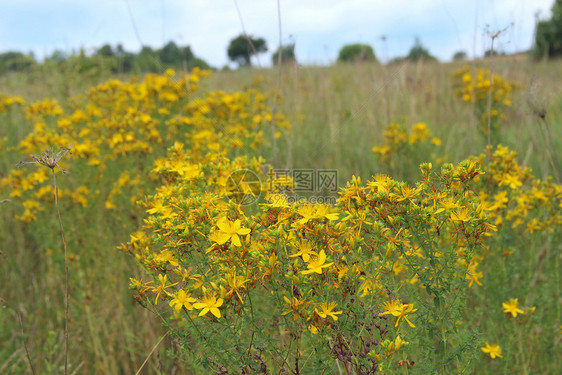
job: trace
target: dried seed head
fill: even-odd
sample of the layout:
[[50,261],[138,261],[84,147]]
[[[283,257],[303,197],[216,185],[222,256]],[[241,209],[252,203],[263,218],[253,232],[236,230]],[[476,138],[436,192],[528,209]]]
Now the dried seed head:
[[[35,164],[42,165],[54,170],[54,168],[58,166],[59,161],[67,154],[71,152],[72,145],[68,147],[62,147],[56,152],[52,149],[47,150],[40,154],[36,155],[30,155],[30,158],[34,161],[27,162],[21,161],[18,165],[27,164]],[[63,173],[67,174],[67,172],[59,166],[59,167]]]

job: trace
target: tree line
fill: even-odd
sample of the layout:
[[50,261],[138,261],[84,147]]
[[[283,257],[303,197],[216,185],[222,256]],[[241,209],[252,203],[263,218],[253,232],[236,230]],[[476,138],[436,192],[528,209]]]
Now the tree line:
[[[228,56],[231,61],[236,63],[240,66],[252,66],[252,56],[268,51],[266,42],[263,38],[259,38],[248,35],[241,34],[230,41],[228,48]],[[341,48],[338,55],[337,62],[376,62],[377,60],[373,49],[370,45],[364,44],[356,43],[345,45]],[[395,58],[392,62],[405,60],[414,61],[422,60],[431,61],[437,61],[421,43],[418,37],[416,39],[414,45],[407,56],[399,58]],[[279,62],[284,63],[296,61],[295,48],[295,44],[288,44],[277,48],[272,56],[272,64],[276,66]]]
[[[551,10],[551,17],[537,22],[535,30],[534,44],[529,54],[535,59],[542,58],[557,57],[562,55],[562,0],[555,0]],[[231,41],[228,51],[229,58],[241,66],[251,66],[251,55],[267,51],[266,42],[261,38],[255,38],[251,36],[241,35]],[[356,43],[346,45],[341,48],[338,55],[338,62],[377,62],[373,48],[367,44]],[[407,56],[394,58],[390,63],[404,61],[437,61],[422,44],[417,37]],[[278,64],[280,52],[282,56],[281,62],[290,62],[296,60],[294,44],[290,44],[277,49],[272,58],[272,64]],[[467,51],[457,51],[453,56],[453,60],[463,60],[467,58]],[[493,50],[486,50],[483,57],[506,54]],[[382,36],[383,42],[387,38]]]
[[[94,53],[88,55],[83,48],[77,53],[68,54],[58,49],[44,59],[42,64],[63,66],[67,65],[78,66],[78,72],[93,70],[102,68],[114,73],[128,73],[161,72],[169,67],[179,70],[190,70],[195,67],[210,68],[208,63],[195,55],[189,46],[179,46],[171,41],[158,50],[145,45],[138,53],[126,51],[121,44],[114,46],[106,44],[96,49]],[[551,18],[537,22],[531,55],[536,58],[556,57],[562,55],[562,0],[556,0],[551,9]],[[252,57],[268,51],[267,43],[263,38],[242,34],[230,40],[227,50],[227,55],[231,61],[241,66],[252,66]],[[27,54],[16,51],[0,52],[0,74],[12,71],[24,71],[40,64],[32,53]],[[372,47],[367,44],[356,43],[346,45],[341,48],[338,55],[338,62],[376,62],[377,58]],[[389,62],[410,61],[438,61],[422,44],[417,37],[407,56],[395,58]],[[273,52],[272,61],[274,65],[296,61],[295,47],[294,43],[279,47]],[[454,60],[467,58],[466,51],[458,51],[453,56]],[[496,51],[486,51],[485,56],[501,54]]]
[[93,53],[87,54],[83,47],[78,51],[69,54],[57,49],[40,63],[36,60],[33,53],[25,54],[21,52],[11,51],[0,53],[0,74],[12,71],[24,71],[38,65],[51,65],[65,67],[70,65],[78,67],[79,72],[90,71],[102,68],[113,73],[134,73],[161,72],[169,68],[180,70],[190,70],[195,67],[210,68],[208,63],[194,54],[189,46],[180,46],[171,41],[158,50],[144,45],[138,53],[126,51],[121,44],[114,46],[106,44],[96,49]]

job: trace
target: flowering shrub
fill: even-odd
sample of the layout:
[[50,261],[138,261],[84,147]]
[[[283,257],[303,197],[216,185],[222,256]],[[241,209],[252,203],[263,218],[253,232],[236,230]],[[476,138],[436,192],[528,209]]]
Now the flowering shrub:
[[[474,259],[483,255],[484,241],[496,227],[489,223],[471,184],[481,171],[476,163],[466,161],[455,167],[449,164],[436,173],[430,164],[422,165],[422,180],[412,187],[380,174],[363,186],[356,178],[342,190],[337,206],[313,205],[303,201],[291,205],[281,193],[268,192],[267,200],[258,206],[243,207],[230,199],[225,182],[229,174],[242,168],[261,175],[263,160],[244,157],[231,159],[212,151],[197,155],[179,143],[170,149],[166,159],[157,161],[154,171],[164,184],[143,203],[149,215],[142,230],[131,235],[131,241],[120,247],[136,257],[152,276],[149,280],[131,279],[131,287],[137,291],[137,300],[145,306],[156,306],[162,299],[173,308],[175,325],[181,332],[190,332],[184,348],[193,360],[204,355],[211,359],[201,365],[237,372],[250,373],[262,368],[315,373],[338,365],[356,373],[370,373],[382,368],[394,368],[399,360],[416,363],[418,368],[437,370],[465,365],[451,361],[462,353],[464,359],[476,337],[465,327],[459,327],[464,309],[464,296],[473,280]],[[402,347],[408,343],[417,347],[413,353]]]

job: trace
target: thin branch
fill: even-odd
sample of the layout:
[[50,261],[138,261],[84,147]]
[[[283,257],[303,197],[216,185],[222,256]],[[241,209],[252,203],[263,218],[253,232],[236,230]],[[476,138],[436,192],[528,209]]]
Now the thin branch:
[[[488,132],[488,149],[492,150],[491,149],[491,120],[492,100],[493,82],[494,75],[492,61],[494,54],[494,41],[511,26],[508,26],[502,30],[498,30],[494,32],[487,30],[485,31],[491,39],[490,60],[489,68],[490,72],[490,83],[488,101],[488,122],[487,126]],[[490,160],[490,153],[488,153],[488,163]]]
[[271,110],[272,146],[273,148],[273,165],[277,168],[277,152],[276,133],[275,114],[278,101],[279,94],[281,82],[282,65],[282,28],[280,6],[280,2],[281,1],[277,0],[278,19],[279,35],[279,41],[278,62],[277,67],[278,71],[277,82],[275,93]]
[[[490,62],[490,83],[488,101],[488,122],[487,126],[488,130],[488,148],[491,153],[491,118],[492,100],[493,80],[494,76],[493,78],[492,62]],[[500,34],[497,33],[491,36],[491,55],[493,58],[494,46],[494,42],[495,38]],[[488,153],[488,159],[490,156],[489,155]]]
[[[292,124],[287,151],[287,160],[285,169],[289,169],[292,165],[292,157],[294,140],[295,128],[297,123],[298,115],[298,71],[299,69],[297,60],[294,57],[293,64],[294,68],[293,91],[293,115]],[[295,44],[293,44],[293,54],[294,52]]]
[[128,0],[125,0],[126,5],[130,20],[132,24],[133,29],[136,36],[141,45],[141,47],[144,46],[144,45],[141,40],[140,34],[136,25],[136,23],[133,16],[132,11],[130,4]]
[[56,175],[54,167],[51,168],[53,177],[55,194],[55,202],[63,244],[64,248],[65,268],[65,355],[64,374],[66,375],[68,370],[68,355],[69,331],[68,327],[69,323],[69,278],[68,255],[66,241],[61,217],[60,212],[58,200],[58,187],[56,181]]
[[250,342],[247,353],[247,356],[250,357],[252,347],[255,334],[255,328],[256,330],[255,324],[253,306],[250,295],[249,290],[247,290],[247,294],[250,306],[251,316],[252,320],[252,324],[253,328],[252,329],[252,333],[251,337]]
[[24,331],[21,316],[21,315],[18,311],[18,315],[19,321],[22,337],[23,344],[28,362],[31,369],[32,374],[35,375],[36,373],[32,363],[28,349],[26,343],[24,335]]
[[551,165],[553,163],[553,168],[559,182],[561,182],[561,177],[560,175],[562,171],[556,149],[553,145],[552,138],[553,140],[550,130],[549,125],[546,119],[546,115],[542,117],[540,117],[545,127],[547,133],[545,137],[547,141],[547,146],[548,144],[547,151],[549,147],[552,151],[552,155],[554,156],[554,160],[550,154]]
[[[258,63],[258,67],[262,68],[257,51],[249,36],[246,31],[242,15],[237,2],[238,1],[234,0],[234,2],[241,25],[243,33],[244,36],[253,52],[253,55],[255,55]],[[251,63],[250,61],[250,65],[251,67]],[[250,58],[251,60],[251,55]]]
[[61,147],[57,153],[52,148],[38,155],[31,155],[32,162],[24,162],[22,161],[18,164],[36,164],[45,166],[51,169],[53,177],[55,204],[58,217],[62,241],[63,241],[65,264],[65,345],[64,374],[66,375],[68,372],[69,326],[69,279],[68,254],[66,242],[58,201],[58,185],[57,187],[55,168],[58,166],[64,174],[68,173],[58,165],[59,161],[66,155],[71,152],[72,146],[67,147]]
[[168,332],[166,332],[159,340],[154,346],[151,351],[146,358],[138,370],[135,375],[139,375],[141,371],[153,353],[162,341],[168,334]]

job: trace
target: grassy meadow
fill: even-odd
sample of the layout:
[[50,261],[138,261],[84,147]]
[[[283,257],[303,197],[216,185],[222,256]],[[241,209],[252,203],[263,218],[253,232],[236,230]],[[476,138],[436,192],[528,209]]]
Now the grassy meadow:
[[[533,63],[521,58],[504,58],[474,62],[399,64],[394,65],[346,64],[323,67],[286,65],[281,68],[207,72],[165,72],[144,77],[92,75],[41,67],[31,72],[0,76],[0,305],[0,374],[56,374],[64,372],[65,261],[49,167],[20,163],[51,148],[73,147],[58,165],[70,173],[57,173],[60,211],[67,244],[70,284],[68,374],[190,374],[231,373],[328,374],[493,373],[554,374],[562,372],[561,223],[562,173],[557,160],[562,154],[562,61]],[[488,103],[488,96],[473,103],[459,97],[454,74],[466,64],[471,74],[479,67],[510,83],[509,100],[504,98],[494,121],[493,147],[486,156],[487,135],[481,130]],[[335,169],[340,200],[337,205],[290,204],[283,193],[292,182],[267,175],[268,167],[288,170]],[[257,193],[242,179],[229,186],[229,177],[237,170],[250,170],[261,179],[258,202],[245,206],[232,197],[235,192]]]

